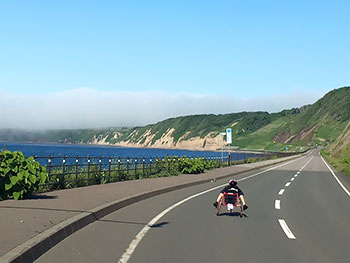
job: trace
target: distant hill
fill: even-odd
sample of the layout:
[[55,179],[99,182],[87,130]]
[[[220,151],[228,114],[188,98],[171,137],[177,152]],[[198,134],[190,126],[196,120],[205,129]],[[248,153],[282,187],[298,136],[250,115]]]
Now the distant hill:
[[232,128],[233,138],[232,146],[242,149],[281,150],[300,150],[310,146],[322,145],[326,146],[336,142],[337,138],[343,133],[350,120],[350,87],[344,87],[330,92],[313,104],[276,113],[260,112],[245,112],[216,115],[212,114],[195,115],[172,118],[153,124],[141,127],[118,129],[114,128],[94,130],[61,130],[27,133],[23,131],[0,131],[0,140],[41,141],[49,142],[82,143],[100,144],[126,146],[172,148],[214,150],[222,147],[223,139],[219,134],[227,128]]
[[318,145],[326,146],[332,144],[336,139],[344,130],[350,119],[350,87],[339,88],[328,93],[314,104],[300,108],[300,114],[296,114],[282,117],[254,132],[245,136],[238,137],[236,140],[237,145],[244,148],[265,148],[263,149],[276,148],[272,145],[277,144],[277,148],[281,145],[288,145],[294,148],[307,145],[313,146]]

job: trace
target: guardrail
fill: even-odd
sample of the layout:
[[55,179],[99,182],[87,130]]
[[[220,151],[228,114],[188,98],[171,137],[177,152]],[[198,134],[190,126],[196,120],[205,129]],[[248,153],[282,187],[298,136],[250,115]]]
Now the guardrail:
[[[169,176],[178,174],[180,162],[189,157],[138,157],[134,158],[130,157],[119,157],[89,156],[85,157],[77,156],[73,157],[65,156],[57,157],[53,156],[43,157],[34,156],[35,160],[42,164],[47,163],[46,167],[48,174],[47,181],[39,187],[43,191],[70,188],[98,184],[152,177]],[[189,159],[200,159],[215,168],[220,167],[233,165],[246,162],[250,158],[269,159],[275,156],[280,157],[291,155],[290,153],[271,153],[267,152],[263,154],[241,153],[237,155],[228,154],[221,156],[190,157]]]

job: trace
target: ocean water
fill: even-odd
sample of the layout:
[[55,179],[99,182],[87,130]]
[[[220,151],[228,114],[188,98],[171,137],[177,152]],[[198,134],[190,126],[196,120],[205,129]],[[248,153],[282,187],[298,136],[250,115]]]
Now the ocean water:
[[[182,150],[166,149],[144,148],[135,148],[125,147],[107,146],[85,145],[55,144],[19,143],[18,142],[0,142],[0,149],[3,149],[4,145],[9,151],[21,151],[26,157],[33,156],[37,156],[37,160],[42,164],[47,164],[50,155],[58,162],[62,162],[64,156],[66,157],[67,163],[75,162],[77,156],[86,160],[88,156],[97,158],[101,157],[107,159],[110,157],[131,158],[154,158],[158,157],[161,158],[167,156],[176,156],[180,157],[184,156],[191,157],[222,157],[227,158],[228,154],[227,152],[213,151],[200,151]],[[255,155],[240,153],[231,153],[231,159],[236,160],[242,159]]]
[[206,151],[176,150],[172,149],[139,148],[109,146],[83,145],[57,144],[37,144],[9,142],[0,142],[0,146],[1,150],[4,146],[11,151],[21,151],[26,156],[33,156],[46,157],[50,155],[57,157],[64,156],[74,157],[78,155],[82,157],[93,156],[102,156],[107,157],[111,156],[130,157],[151,157],[178,156],[198,157],[203,156],[221,156],[222,152]]

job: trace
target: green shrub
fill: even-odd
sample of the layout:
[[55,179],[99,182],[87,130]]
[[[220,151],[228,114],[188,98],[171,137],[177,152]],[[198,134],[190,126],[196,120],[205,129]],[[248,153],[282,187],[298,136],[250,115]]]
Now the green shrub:
[[189,174],[194,174],[203,173],[205,169],[205,161],[200,158],[190,159],[187,157],[183,157],[185,158],[181,158],[179,164],[179,169],[180,173]]
[[45,167],[43,167],[31,157],[25,158],[22,152],[16,151],[12,152],[4,149],[0,153],[0,200],[8,199],[9,198],[13,198],[17,200],[25,198],[29,196],[37,189],[39,184],[46,182],[47,175]]
[[210,170],[218,167],[218,166],[217,162],[216,162],[212,160],[208,161],[209,160],[204,160],[204,166],[205,170]]

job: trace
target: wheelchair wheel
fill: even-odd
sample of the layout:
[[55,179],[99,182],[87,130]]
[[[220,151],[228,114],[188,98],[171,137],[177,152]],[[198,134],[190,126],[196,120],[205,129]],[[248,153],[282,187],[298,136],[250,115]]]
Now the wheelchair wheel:
[[240,216],[242,219],[242,214],[243,208],[242,210],[242,205],[241,204],[237,207],[239,207]]
[[239,201],[241,200],[238,200],[235,205],[239,210],[240,216],[242,218],[243,207],[241,202]]
[[216,215],[218,216],[220,212],[220,210],[222,203],[222,198],[219,203],[218,203]]

